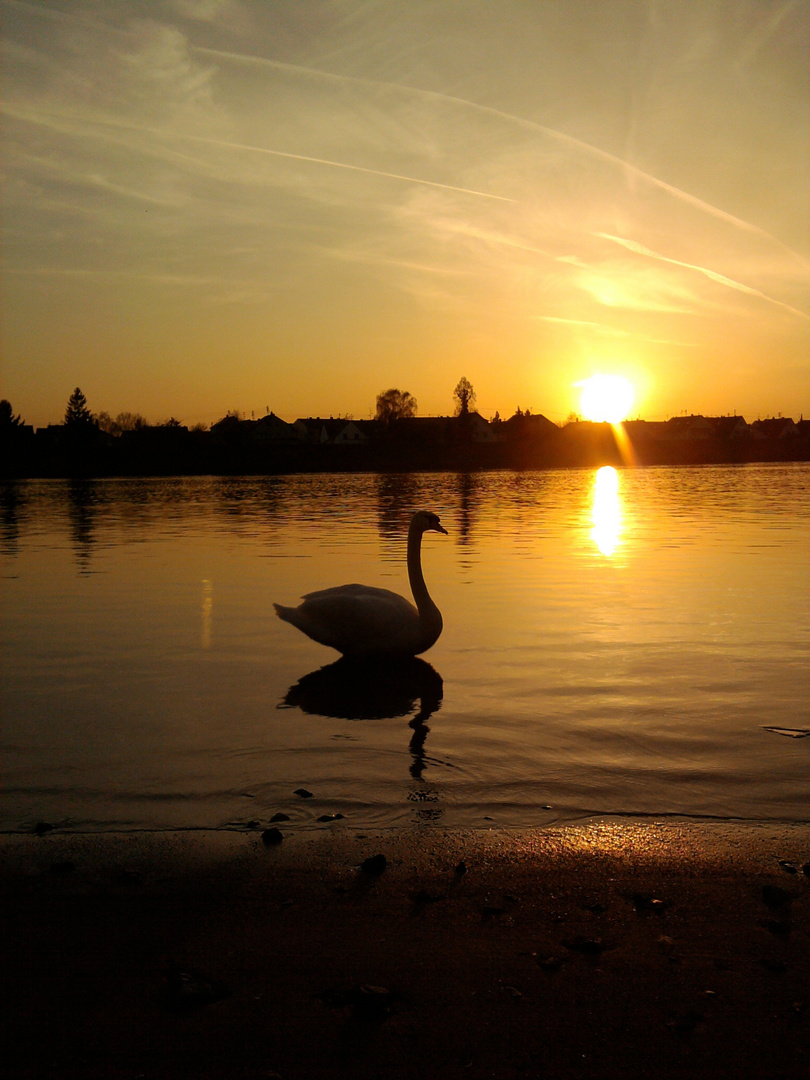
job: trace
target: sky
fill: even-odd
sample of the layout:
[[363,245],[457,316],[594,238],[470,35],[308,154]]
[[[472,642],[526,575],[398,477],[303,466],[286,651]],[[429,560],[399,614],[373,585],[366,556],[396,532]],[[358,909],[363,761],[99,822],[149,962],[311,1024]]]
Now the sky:
[[633,415],[652,420],[683,413],[810,416],[810,92],[808,0],[175,0],[2,0],[2,308],[0,393],[29,424],[61,422],[70,391],[80,385],[92,410],[211,423],[233,408],[249,416],[373,416],[376,394],[394,386],[416,397],[419,415],[451,414],[458,379],[469,378],[484,417],[529,408],[559,422],[578,410],[582,381],[596,374],[622,374],[636,388]]

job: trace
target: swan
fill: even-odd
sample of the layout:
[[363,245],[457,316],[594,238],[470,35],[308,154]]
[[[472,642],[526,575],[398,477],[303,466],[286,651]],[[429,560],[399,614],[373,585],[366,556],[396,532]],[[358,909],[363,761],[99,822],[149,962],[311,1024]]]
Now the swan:
[[380,656],[393,657],[411,657],[426,651],[436,642],[443,628],[441,613],[429,595],[421,569],[421,539],[426,530],[447,534],[436,514],[419,510],[410,520],[407,545],[407,565],[410,584],[416,607],[403,597],[389,590],[356,584],[350,584],[305,594],[299,607],[289,607],[274,603],[275,612],[283,620],[289,622],[318,643],[334,648],[345,656],[360,658]]

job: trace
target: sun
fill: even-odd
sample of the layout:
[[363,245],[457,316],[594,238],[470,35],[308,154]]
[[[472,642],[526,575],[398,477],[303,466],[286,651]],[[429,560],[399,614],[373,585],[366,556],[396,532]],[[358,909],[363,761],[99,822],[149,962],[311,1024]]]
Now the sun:
[[623,376],[597,374],[578,384],[582,388],[580,407],[582,414],[587,420],[617,424],[626,418],[633,404],[634,392],[632,384]]

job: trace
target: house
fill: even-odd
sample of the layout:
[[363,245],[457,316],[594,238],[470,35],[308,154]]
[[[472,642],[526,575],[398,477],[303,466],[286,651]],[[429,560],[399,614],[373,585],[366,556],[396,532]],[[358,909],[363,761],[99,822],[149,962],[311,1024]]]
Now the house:
[[749,426],[743,416],[724,416],[707,418],[714,429],[714,435],[719,438],[732,439],[742,438],[750,434]]
[[621,426],[631,443],[635,443],[665,440],[670,432],[665,421],[648,421],[640,420],[625,420]]
[[767,418],[763,420],[757,419],[751,426],[752,432],[756,438],[790,438],[798,436],[800,432],[792,418],[777,417],[779,418]]
[[516,412],[513,416],[497,425],[498,432],[490,425],[493,432],[493,440],[499,438],[506,442],[523,441],[536,441],[547,440],[559,436],[560,430],[556,425],[542,414],[532,414],[528,412]]
[[448,417],[409,417],[396,420],[388,430],[388,434],[394,442],[411,446],[429,447],[444,446],[450,441],[453,419]]
[[299,438],[308,443],[316,445],[364,445],[370,440],[372,432],[368,429],[364,430],[365,424],[370,422],[328,418],[298,418],[292,426],[296,429]]
[[[469,412],[466,417],[470,432],[471,440],[476,443],[493,443],[499,441],[498,433],[495,427],[477,412]],[[461,416],[456,420],[461,421]]]
[[666,439],[693,440],[710,438],[716,433],[710,420],[701,415],[673,416],[666,423]]
[[244,421],[240,423],[251,426],[247,430],[248,435],[251,440],[258,443],[275,445],[296,443],[300,442],[300,434],[293,424],[289,424],[271,412],[265,416],[255,421]]

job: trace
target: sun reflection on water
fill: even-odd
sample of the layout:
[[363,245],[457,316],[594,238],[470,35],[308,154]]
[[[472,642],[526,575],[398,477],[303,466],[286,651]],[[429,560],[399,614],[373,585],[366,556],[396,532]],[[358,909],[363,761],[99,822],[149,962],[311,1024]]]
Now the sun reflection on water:
[[203,579],[202,584],[201,634],[201,648],[205,650],[210,648],[212,643],[213,587],[213,582],[208,579]]
[[593,525],[591,537],[601,553],[608,557],[613,555],[618,545],[622,529],[622,519],[618,472],[613,466],[603,466],[597,470],[594,481],[592,517]]

